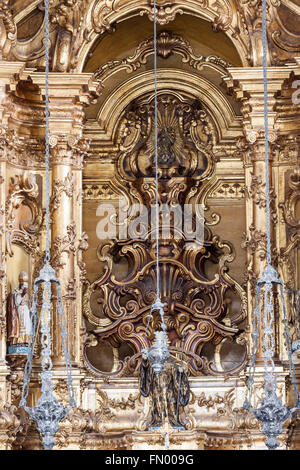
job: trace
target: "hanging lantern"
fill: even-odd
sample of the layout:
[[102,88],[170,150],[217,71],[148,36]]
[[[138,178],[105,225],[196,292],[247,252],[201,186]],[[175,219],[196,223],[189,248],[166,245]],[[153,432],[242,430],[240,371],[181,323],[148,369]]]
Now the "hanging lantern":
[[[262,275],[261,279],[258,280],[256,290],[256,304],[254,314],[254,327],[252,337],[252,350],[247,392],[243,407],[248,410],[254,413],[257,419],[262,422],[262,431],[267,437],[266,445],[270,450],[274,450],[280,445],[277,440],[277,436],[282,433],[282,425],[292,414],[299,406],[299,400],[295,370],[292,360],[292,351],[285,305],[285,301],[283,293],[283,282],[280,280],[276,271],[271,265],[267,265]],[[282,404],[282,400],[278,397],[276,389],[276,377],[274,371],[275,367],[274,362],[274,349],[275,345],[274,332],[274,309],[273,288],[277,285],[280,289],[280,302],[282,306],[284,320],[286,343],[288,350],[291,380],[296,407],[291,409]],[[263,331],[265,382],[264,387],[264,397],[262,401],[261,406],[255,409],[251,405],[253,392],[256,357],[260,332],[261,316],[261,310],[263,313]]]
[[164,309],[161,301],[158,297],[153,305],[152,305],[146,330],[146,335],[148,328],[150,319],[152,311],[159,311],[161,319],[161,331],[155,331],[155,341],[150,349],[145,349],[141,352],[146,354],[156,375],[160,374],[164,368],[165,363],[170,357],[168,342],[168,337],[166,331],[166,326],[164,320]]
[[[50,264],[50,185],[49,178],[50,172],[49,123],[49,92],[48,88],[49,80],[49,0],[45,0],[45,51],[46,65],[45,69],[46,83],[45,91],[46,123],[45,127],[46,157],[46,214],[45,218],[46,232],[46,244],[44,265],[40,272],[39,277],[35,279],[33,290],[33,301],[31,311],[32,330],[28,354],[24,374],[24,380],[20,404],[37,424],[37,428],[43,437],[44,450],[52,450],[55,444],[54,437],[59,428],[59,422],[65,418],[71,408],[75,407],[74,393],[72,385],[71,363],[68,351],[67,331],[65,327],[60,280],[56,276],[55,271]],[[66,363],[67,382],[69,399],[69,405],[65,406],[56,399],[53,393],[53,366],[51,357],[52,347],[51,326],[52,308],[52,300],[57,309],[61,333],[61,341]],[[26,405],[28,395],[34,350],[34,346],[40,336],[37,327],[38,322],[40,326],[42,369],[40,374],[41,382],[41,395],[37,402],[37,405],[31,408]],[[42,299],[42,304],[39,308],[39,299]]]
[[[256,296],[253,327],[251,360],[246,395],[243,407],[253,412],[256,417],[262,424],[262,430],[267,438],[266,444],[269,450],[274,450],[280,445],[276,437],[282,433],[282,425],[299,406],[299,397],[294,365],[292,359],[292,350],[285,304],[283,282],[279,278],[277,271],[271,265],[270,197],[269,164],[268,106],[267,57],[268,53],[267,30],[267,5],[266,0],[262,0],[262,20],[264,99],[265,158],[266,200],[267,242],[267,265],[256,285]],[[290,375],[296,407],[292,408],[283,405],[277,394],[274,358],[275,348],[274,321],[274,304],[273,291],[277,286],[280,290],[280,303],[282,307],[285,331],[286,345],[288,351]],[[253,392],[256,356],[261,328],[261,315],[263,319],[262,327],[263,333],[264,363],[264,397],[259,407],[255,408],[251,406]]]
[[[74,393],[72,385],[71,364],[68,349],[68,344],[62,305],[62,298],[60,281],[56,277],[55,271],[47,261],[34,283],[33,303],[31,311],[33,328],[25,370],[24,381],[20,406],[24,408],[30,416],[37,424],[38,430],[42,434],[44,449],[51,450],[55,444],[54,436],[58,430],[59,426],[59,422],[65,418],[71,408],[75,407]],[[59,317],[62,345],[65,357],[69,400],[69,406],[65,407],[57,400],[53,394],[53,380],[51,353],[52,342],[51,335],[52,289],[56,284],[56,296],[55,300]],[[29,388],[35,342],[39,335],[37,328],[38,317],[40,325],[42,368],[40,375],[42,384],[41,389],[42,394],[35,407],[31,408],[26,405]],[[38,308],[38,299],[41,295],[42,301],[42,306]]]

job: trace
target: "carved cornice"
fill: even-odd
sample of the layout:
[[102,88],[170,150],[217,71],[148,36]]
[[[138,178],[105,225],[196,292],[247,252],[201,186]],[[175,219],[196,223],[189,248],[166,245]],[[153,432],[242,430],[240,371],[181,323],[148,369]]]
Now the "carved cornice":
[[[50,18],[52,27],[50,32],[52,48],[52,70],[63,72],[74,70],[81,71],[90,50],[99,37],[108,32],[113,32],[116,24],[134,16],[140,16],[147,15],[152,22],[154,17],[153,0],[129,0],[125,2],[118,0],[56,0],[51,3]],[[173,21],[178,14],[192,14],[211,23],[215,31],[223,31],[230,37],[238,51],[244,65],[261,65],[261,42],[257,39],[261,34],[261,0],[191,0],[166,0],[157,3],[156,16],[159,25],[166,25]],[[270,50],[269,58],[272,63],[283,63],[298,50],[299,37],[291,31],[287,27],[289,16],[285,22],[281,15],[281,5],[290,10],[290,14],[299,13],[299,7],[289,0],[268,0],[267,20],[270,26],[269,38]],[[26,41],[26,45],[15,39],[15,26],[13,16],[7,11],[6,2],[2,1],[4,6],[3,41],[7,40],[7,35],[12,34],[6,46],[6,56],[11,48],[10,40],[13,45],[11,55],[21,61],[25,61],[32,66],[43,66],[44,45],[42,39],[44,25],[41,25],[39,32]],[[19,22],[23,18],[20,12],[16,17]],[[24,15],[28,14],[28,9],[24,8]]]

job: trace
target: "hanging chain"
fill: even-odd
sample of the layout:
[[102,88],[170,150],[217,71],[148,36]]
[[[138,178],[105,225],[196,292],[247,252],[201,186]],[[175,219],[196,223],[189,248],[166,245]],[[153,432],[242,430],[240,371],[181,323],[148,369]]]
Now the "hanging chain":
[[51,353],[52,341],[50,327],[52,307],[51,300],[51,281],[45,281],[43,287],[43,301],[40,316],[41,314],[41,327],[40,329],[41,333],[42,355],[42,370],[44,371],[48,370],[49,372],[52,368],[53,364],[52,365]]
[[157,74],[157,23],[156,0],[154,0],[154,113],[155,141],[154,145],[155,149],[155,228],[156,250],[156,297],[155,301],[152,305],[149,314],[147,324],[145,331],[145,336],[147,337],[148,330],[153,311],[159,311],[161,319],[162,330],[166,331],[166,328],[164,318],[164,306],[160,298],[160,281],[159,258],[159,199],[158,154],[158,97]]
[[266,204],[267,226],[267,264],[271,265],[271,240],[270,217],[270,192],[269,169],[269,137],[268,122],[269,118],[268,113],[268,84],[267,69],[268,51],[267,28],[267,5],[266,0],[262,0],[263,5],[262,18],[263,46],[263,68],[264,90],[264,117],[265,139],[265,168],[266,190]]
[[158,104],[157,69],[157,34],[156,11],[156,0],[154,0],[154,69],[155,105],[154,104],[155,112],[155,174],[156,196],[156,209],[155,213],[156,219],[156,282],[157,298],[160,299],[160,283],[159,260],[159,193],[158,166]]
[[275,343],[273,327],[274,319],[274,303],[272,286],[272,282],[267,282],[264,287],[264,311],[263,320],[264,342],[264,359],[265,381],[264,388],[265,394],[272,393],[276,393],[276,378],[274,374],[275,366],[273,358],[274,355]]
[[68,342],[67,331],[65,323],[65,318],[63,312],[61,286],[59,283],[57,287],[58,293],[58,306],[59,322],[61,330],[62,346],[64,354],[66,361],[66,366],[67,380],[68,392],[70,399],[70,407],[76,407],[74,396],[74,391],[72,383],[72,368],[70,359]]
[[49,0],[45,0],[45,157],[46,193],[46,213],[45,217],[46,221],[46,238],[45,259],[46,263],[50,261],[50,159],[49,136]]
[[[267,0],[262,0],[263,71],[264,91],[264,117],[265,139],[265,163],[266,197],[267,237],[267,264],[261,276],[256,282],[256,294],[253,325],[251,360],[246,395],[243,407],[251,411],[262,424],[262,431],[267,437],[266,445],[271,450],[275,450],[280,444],[277,440],[277,436],[283,432],[282,424],[289,418],[299,405],[296,376],[292,358],[292,350],[288,327],[288,322],[286,313],[283,283],[276,270],[272,266],[271,243],[270,193],[269,158],[268,108],[267,56],[268,52],[267,33]],[[274,360],[275,348],[275,341],[274,326],[275,320],[273,287],[278,286],[280,290],[285,332],[286,346],[288,351],[290,374],[296,406],[293,410],[282,404],[282,400],[278,397],[276,387],[277,377],[275,373],[275,364]],[[259,407],[255,408],[251,406],[254,384],[255,365],[260,331],[260,319],[261,310],[263,310],[264,385],[264,396]]]
[[36,336],[37,324],[37,311],[38,293],[37,289],[34,293],[33,304],[31,310],[31,321],[32,325],[30,338],[29,339],[29,343],[27,359],[24,370],[24,380],[22,389],[21,398],[19,406],[25,408],[29,391],[29,384],[31,375],[33,355],[34,353],[34,344]]
[[[45,0],[45,57],[46,61],[45,70],[45,133],[46,201],[46,241],[44,265],[40,271],[39,277],[35,278],[33,289],[33,303],[31,309],[32,331],[24,373],[24,380],[20,404],[37,424],[37,428],[42,435],[44,448],[51,451],[56,442],[54,437],[59,428],[59,422],[63,420],[71,409],[76,406],[72,381],[72,373],[67,336],[67,331],[63,311],[61,283],[50,263],[50,161],[49,138],[49,0]],[[52,353],[51,320],[52,314],[52,294],[57,300],[57,309],[61,335],[63,352],[65,357],[69,403],[66,407],[55,398],[54,393]],[[36,407],[30,407],[26,405],[28,395],[34,349],[35,339],[38,334],[37,326],[38,309],[40,317],[41,355],[42,359],[41,363],[42,369],[41,376],[41,395],[38,399]],[[42,293],[42,306],[38,308],[39,291]],[[56,287],[56,296],[52,291],[52,285]]]

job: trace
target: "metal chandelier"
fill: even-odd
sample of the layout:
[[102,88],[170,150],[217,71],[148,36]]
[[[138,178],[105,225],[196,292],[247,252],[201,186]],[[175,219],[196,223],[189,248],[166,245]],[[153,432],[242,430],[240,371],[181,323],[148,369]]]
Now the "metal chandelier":
[[[298,409],[300,404],[294,365],[292,359],[292,347],[290,337],[284,297],[284,285],[277,272],[272,266],[271,253],[270,208],[269,156],[268,119],[268,101],[267,62],[267,9],[266,0],[262,0],[263,9],[262,16],[263,46],[264,104],[265,150],[266,207],[267,227],[267,265],[256,285],[256,294],[253,324],[251,360],[246,395],[243,407],[253,412],[255,416],[262,424],[262,431],[267,436],[266,444],[269,450],[274,450],[280,445],[276,437],[282,433],[282,424]],[[282,308],[285,332],[286,345],[288,352],[290,376],[295,403],[295,408],[290,408],[283,405],[280,398],[277,394],[274,356],[275,348],[274,325],[274,302],[273,291],[279,286],[280,301]],[[261,330],[263,334],[264,360],[264,397],[258,409],[251,406],[253,395],[256,358]],[[261,315],[264,320],[261,322]]]
[[[45,95],[46,127],[45,132],[46,154],[46,242],[44,265],[34,282],[33,293],[33,303],[31,308],[32,330],[24,376],[24,382],[19,406],[23,407],[33,420],[37,423],[37,427],[43,438],[43,445],[45,450],[52,450],[55,444],[54,437],[59,428],[59,422],[63,420],[71,409],[76,406],[74,398],[74,392],[72,384],[71,363],[68,348],[68,343],[64,315],[60,280],[56,276],[55,272],[50,263],[50,213],[49,209],[50,195],[50,173],[49,162],[50,158],[49,143],[49,0],[45,0],[45,56],[46,60],[45,73],[46,80]],[[60,327],[62,348],[65,356],[69,405],[65,406],[57,400],[53,393],[53,365],[51,357],[52,350],[51,323],[53,303],[57,309]],[[34,350],[34,346],[40,334],[41,342],[42,371],[40,375],[41,381],[41,395],[37,402],[37,405],[32,408],[26,405],[28,396]],[[38,299],[43,299],[40,308]],[[40,333],[36,328],[40,323]]]

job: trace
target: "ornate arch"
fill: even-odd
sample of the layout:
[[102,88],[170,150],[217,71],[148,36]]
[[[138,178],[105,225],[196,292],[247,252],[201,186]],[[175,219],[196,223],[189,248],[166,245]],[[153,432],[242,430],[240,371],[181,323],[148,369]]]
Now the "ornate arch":
[[[186,0],[183,2],[180,0],[160,0],[158,4],[157,20],[159,24],[165,25],[174,20],[177,14],[186,14],[195,16],[211,23],[216,31],[222,31],[229,37],[237,51],[244,66],[249,65],[247,40],[248,39],[244,24],[240,18],[235,0],[221,0],[217,2],[214,0]],[[147,15],[150,20],[153,21],[153,0],[129,0],[123,4],[118,0],[93,0],[90,4],[86,13],[87,19],[87,39],[83,41],[78,51],[76,71],[82,71],[88,54],[100,35],[107,31],[111,31],[115,24],[135,16],[140,16]]]
[[[174,69],[170,70],[166,69],[158,69],[158,92],[163,93],[167,90],[179,95],[183,93],[188,96],[193,97],[200,100],[208,111],[211,116],[217,131],[217,141],[229,138],[235,138],[241,136],[241,128],[240,119],[236,114],[230,103],[223,93],[213,84],[205,78],[193,73]],[[130,103],[147,93],[153,93],[153,72],[148,71],[139,74],[129,79],[113,90],[102,104],[97,115],[97,120],[101,128],[96,130],[100,140],[111,141],[115,140],[120,118],[123,112]]]
[[[50,32],[51,42],[53,46],[53,70],[64,72],[71,71],[82,72],[88,55],[97,41],[104,33],[113,31],[115,25],[131,18],[146,15],[153,22],[153,0],[129,0],[125,2],[118,0],[55,0],[52,5],[50,15],[52,26]],[[175,19],[176,15],[182,14],[191,15],[213,24],[214,31],[223,31],[231,41],[239,56],[243,66],[249,65],[249,37],[246,23],[236,0],[187,0],[160,0],[158,4],[157,20],[160,25],[166,25]],[[28,40],[26,51],[24,51],[24,41],[17,41],[12,53],[12,57],[23,60],[31,65],[36,64],[42,65],[42,56],[44,52],[44,45],[42,41],[44,35],[43,24],[34,38]],[[14,18],[15,24],[20,22],[38,6],[35,0],[30,6],[17,13]]]

